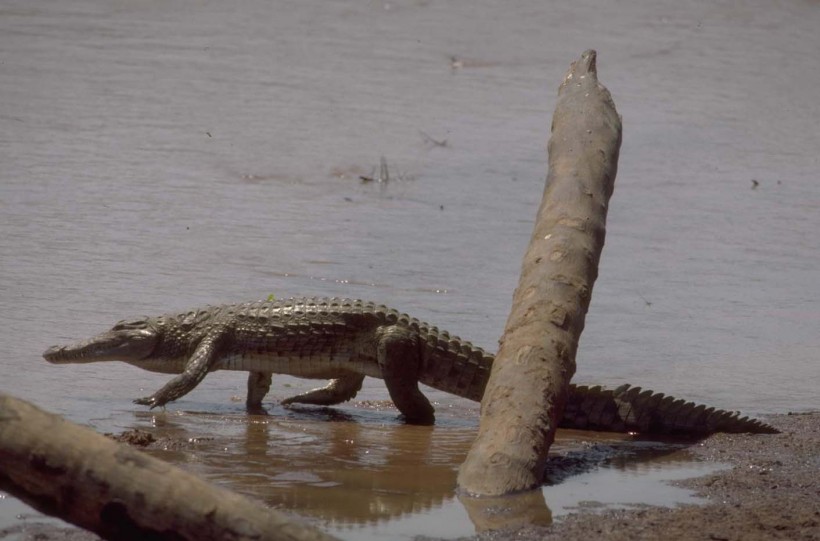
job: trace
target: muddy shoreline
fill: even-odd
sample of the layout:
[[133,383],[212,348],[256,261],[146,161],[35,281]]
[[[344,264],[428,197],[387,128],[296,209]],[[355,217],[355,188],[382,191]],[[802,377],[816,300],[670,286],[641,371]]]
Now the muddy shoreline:
[[[649,506],[626,510],[584,511],[561,518],[550,526],[513,531],[499,531],[480,534],[469,539],[501,541],[510,540],[570,540],[595,539],[616,540],[639,539],[722,540],[779,539],[812,540],[820,539],[820,456],[820,412],[771,416],[767,420],[782,432],[775,435],[746,435],[718,434],[692,446],[691,451],[701,460],[733,465],[733,468],[707,476],[675,483],[693,490],[707,499],[705,504],[666,508]],[[28,522],[0,530],[0,539],[89,541],[99,539],[92,534],[73,528]]]
[[706,505],[686,505],[675,508],[648,507],[628,510],[591,511],[572,514],[545,528],[534,528],[516,532],[497,532],[480,535],[476,539],[489,540],[614,540],[654,539],[747,541],[761,539],[818,540],[820,534],[820,412],[771,416],[766,419],[782,433],[774,435],[717,434],[692,447],[692,452],[702,460],[731,464],[733,468],[712,475],[675,483],[692,489],[707,499]]

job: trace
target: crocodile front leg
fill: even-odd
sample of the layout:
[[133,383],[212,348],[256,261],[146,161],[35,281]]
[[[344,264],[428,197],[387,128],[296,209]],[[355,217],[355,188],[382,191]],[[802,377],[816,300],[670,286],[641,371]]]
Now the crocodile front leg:
[[296,403],[319,405],[323,405],[327,406],[341,403],[350,400],[355,397],[358,392],[361,388],[365,375],[352,374],[331,380],[325,387],[317,388],[302,394],[282,400],[281,404],[286,405]]
[[434,408],[418,388],[418,382],[421,369],[421,356],[418,340],[418,335],[408,329],[397,326],[382,327],[377,349],[377,356],[382,375],[391,398],[408,423],[415,424],[432,424],[434,420]]
[[192,390],[202,381],[218,358],[218,352],[223,339],[223,332],[212,332],[204,337],[197,346],[187,364],[183,373],[175,377],[159,390],[150,396],[134,400],[134,403],[148,406],[152,409],[156,407],[160,407],[183,396]]
[[248,376],[246,406],[247,410],[252,413],[263,413],[262,401],[267,394],[270,388],[272,380],[272,373],[268,372],[250,372]]

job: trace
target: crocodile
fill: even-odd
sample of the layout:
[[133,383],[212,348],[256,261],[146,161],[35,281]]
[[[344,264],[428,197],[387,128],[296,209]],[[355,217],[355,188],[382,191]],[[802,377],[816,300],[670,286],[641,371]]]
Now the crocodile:
[[[179,374],[152,395],[133,401],[151,408],[160,407],[191,392],[211,370],[249,371],[246,405],[250,412],[262,412],[262,401],[270,388],[273,373],[331,381],[327,385],[283,400],[282,404],[335,405],[355,398],[366,376],[383,379],[392,401],[408,423],[425,424],[434,423],[434,408],[419,388],[419,383],[470,400],[481,402],[495,356],[469,342],[401,312],[373,302],[335,298],[294,298],[205,307],[180,313],[120,321],[108,331],[72,345],[50,347],[43,355],[46,360],[60,364],[119,360],[152,372]],[[718,431],[733,432],[773,433],[777,430],[759,420],[741,417],[739,413],[715,409],[627,385],[615,389],[571,385],[559,427],[603,431],[703,435]]]

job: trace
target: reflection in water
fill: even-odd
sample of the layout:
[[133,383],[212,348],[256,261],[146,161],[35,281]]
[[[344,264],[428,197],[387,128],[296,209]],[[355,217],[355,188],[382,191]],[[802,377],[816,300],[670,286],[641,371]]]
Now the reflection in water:
[[466,510],[475,527],[476,533],[491,530],[519,528],[532,525],[545,526],[552,523],[552,512],[547,506],[542,490],[534,490],[523,493],[504,497],[492,498],[477,498],[459,494],[459,500]]
[[[360,409],[304,408],[285,411],[285,415],[210,414],[178,412],[136,413],[142,429],[147,421],[158,442],[148,451],[155,456],[181,465],[222,485],[260,499],[275,508],[284,509],[312,519],[335,534],[357,539],[389,533],[393,537],[404,528],[407,534],[466,535],[479,531],[533,524],[542,525],[595,497],[594,486],[605,478],[623,496],[636,481],[641,488],[620,501],[644,503],[690,501],[687,491],[663,485],[673,472],[681,470],[692,476],[702,473],[676,443],[638,440],[625,435],[560,430],[552,451],[556,454],[550,461],[551,479],[561,483],[514,497],[496,498],[455,497],[456,473],[475,435],[475,423],[447,417],[437,427],[401,425],[391,413]],[[601,502],[618,503],[606,494]]]
[[[474,436],[474,428],[403,426],[390,419],[389,424],[371,422],[366,417],[342,415],[333,410],[319,408],[311,414],[302,412],[295,421],[268,416],[233,417],[187,414],[178,420],[168,414],[152,415],[160,448],[151,452],[155,455],[200,471],[211,479],[244,493],[251,494],[276,507],[290,509],[334,523],[357,524],[386,520],[406,514],[423,512],[453,497],[456,470]],[[187,430],[192,430],[217,437],[198,439]],[[244,426],[244,435],[230,427],[237,422]],[[214,425],[227,425],[232,436]]]

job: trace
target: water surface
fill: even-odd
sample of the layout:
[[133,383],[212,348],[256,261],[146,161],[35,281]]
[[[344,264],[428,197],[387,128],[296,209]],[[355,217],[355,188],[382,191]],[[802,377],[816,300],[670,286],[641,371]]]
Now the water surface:
[[[382,301],[494,350],[505,320],[545,178],[545,146],[558,84],[570,61],[588,47],[599,50],[599,72],[624,118],[624,141],[600,272],[578,357],[577,382],[637,385],[753,415],[820,408],[817,397],[820,314],[820,133],[818,3],[634,2],[515,3],[515,9],[490,2],[325,3],[321,2],[162,2],[3,2],[0,16],[0,389],[104,432],[143,427],[216,440],[222,448],[168,451],[167,458],[208,477],[328,526],[376,522],[384,537],[451,521],[431,519],[453,499],[452,478],[475,428],[475,409],[435,391],[441,424],[427,431],[400,426],[393,412],[342,408],[352,419],[310,418],[275,406],[275,401],[313,384],[277,377],[271,395],[271,417],[260,422],[241,413],[244,374],[212,374],[195,391],[157,417],[130,402],[161,387],[166,377],[119,364],[55,367],[39,358],[46,346],[91,335],[130,315],[162,313],[207,304],[299,295],[351,296]],[[430,470],[436,496],[415,497],[420,463]],[[360,399],[386,400],[382,382],[368,381]],[[376,175],[383,156],[390,172],[389,183],[359,179]],[[561,496],[546,496],[555,514]]]

